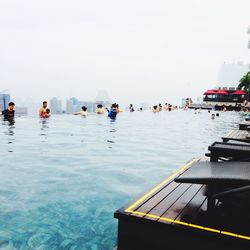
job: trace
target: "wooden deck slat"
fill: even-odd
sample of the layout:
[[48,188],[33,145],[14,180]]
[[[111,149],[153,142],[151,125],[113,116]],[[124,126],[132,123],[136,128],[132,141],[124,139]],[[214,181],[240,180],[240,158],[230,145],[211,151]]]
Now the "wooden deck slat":
[[145,202],[140,206],[133,210],[138,211],[143,213],[147,213],[154,207],[158,204],[170,194],[170,193],[175,192],[175,189],[180,185],[182,184],[178,183],[177,183],[173,181],[168,185],[166,186],[153,196]]
[[[186,184],[182,184],[177,187],[174,192],[171,193],[166,197],[159,203],[148,212],[150,214],[152,214],[158,216],[162,216],[166,210],[174,204],[179,198],[183,193],[187,192],[187,191],[191,186],[193,184],[188,184],[184,183]],[[159,218],[152,218],[152,220],[156,220]]]
[[[196,194],[190,201],[187,205],[176,218],[176,220],[183,222],[190,223],[192,223],[192,220],[196,215],[203,205],[204,203],[207,204],[206,202],[207,198],[205,195],[206,190],[206,186],[204,184],[198,191]],[[206,206],[205,209],[206,211]]]
[[190,199],[194,199],[193,198],[201,188],[201,185],[198,185],[194,184],[181,196],[180,196],[178,200],[168,209],[165,212],[161,217],[170,219],[175,220],[178,216],[185,208],[190,201]]

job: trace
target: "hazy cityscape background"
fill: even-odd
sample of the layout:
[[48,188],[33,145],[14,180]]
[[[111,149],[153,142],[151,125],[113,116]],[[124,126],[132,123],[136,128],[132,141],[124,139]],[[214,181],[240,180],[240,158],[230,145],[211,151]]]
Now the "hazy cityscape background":
[[117,102],[125,106],[132,103],[138,106],[149,106],[153,104],[168,102],[180,106],[182,97],[200,98],[205,90],[218,86],[238,85],[239,78],[249,70],[249,16],[250,2],[246,0],[232,1],[228,0],[214,1],[183,0],[171,1],[157,0],[153,2],[148,0],[135,0],[119,1],[115,0],[71,1],[57,0],[40,2],[28,0],[20,1],[0,1],[0,30],[1,34],[0,47],[0,93],[11,93],[11,100],[15,101],[18,107],[28,107],[31,113],[37,110],[43,100],[47,100],[53,113],[62,110],[68,113],[77,109],[83,104],[88,106],[90,111],[97,100],[98,93],[102,88],[107,94],[110,102]]

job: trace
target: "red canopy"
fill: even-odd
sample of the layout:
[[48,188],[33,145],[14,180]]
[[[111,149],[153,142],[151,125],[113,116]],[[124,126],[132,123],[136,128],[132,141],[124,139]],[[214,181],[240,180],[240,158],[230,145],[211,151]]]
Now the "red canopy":
[[217,91],[215,90],[208,90],[202,95],[213,95],[217,94]]
[[217,94],[222,95],[228,95],[228,92],[224,90],[218,90]]
[[235,95],[245,95],[246,93],[246,91],[240,90],[236,90],[236,91],[232,93]]

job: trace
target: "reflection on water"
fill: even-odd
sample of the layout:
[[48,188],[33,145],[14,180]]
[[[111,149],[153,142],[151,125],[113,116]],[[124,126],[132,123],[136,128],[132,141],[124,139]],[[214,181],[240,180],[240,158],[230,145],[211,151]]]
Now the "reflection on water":
[[47,118],[40,118],[40,126],[41,124],[40,132],[41,130],[40,134],[42,137],[42,141],[40,142],[45,142],[47,139],[49,127],[49,119]]
[[[7,129],[3,131],[3,134],[6,135],[7,143],[7,144],[11,144],[14,143],[15,139],[15,120],[13,119],[7,119],[9,120],[4,119],[2,123],[3,127]],[[13,151],[12,147],[11,149],[10,147],[7,151],[12,153]]]

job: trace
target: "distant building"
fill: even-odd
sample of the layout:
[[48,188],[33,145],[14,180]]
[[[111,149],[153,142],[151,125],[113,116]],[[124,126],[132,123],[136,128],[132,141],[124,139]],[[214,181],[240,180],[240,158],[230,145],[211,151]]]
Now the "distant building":
[[226,88],[233,87],[237,87],[239,83],[239,81],[242,77],[244,75],[249,71],[249,65],[242,62],[239,62],[235,63],[224,63],[220,68],[218,74],[218,83],[219,83],[217,87],[228,87]]
[[50,107],[51,114],[62,114],[62,104],[61,100],[59,100],[55,97],[50,100],[50,104],[49,109]]
[[97,105],[93,102],[88,102],[80,101],[79,103],[78,101],[77,110],[78,111],[80,111],[82,107],[82,106],[86,106],[87,107],[87,111],[91,113],[94,112],[95,112],[96,106]]
[[22,107],[16,106],[15,109],[15,114],[18,115],[28,115],[28,108],[26,107]]
[[79,110],[79,100],[75,97],[71,97],[70,99],[66,101],[66,114],[71,114],[75,112],[78,112]]
[[0,94],[0,111],[2,111],[8,108],[8,105],[10,101],[10,95],[8,94]]

